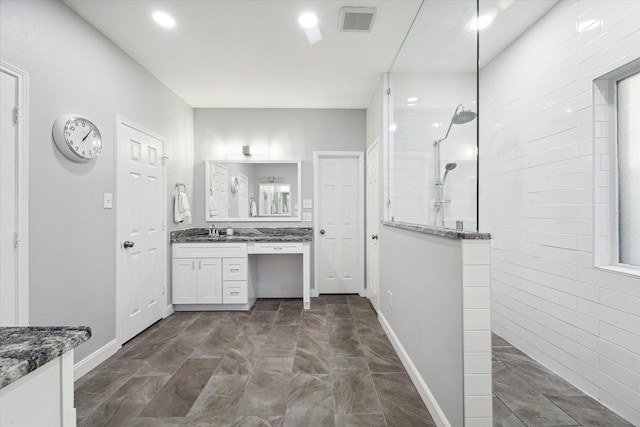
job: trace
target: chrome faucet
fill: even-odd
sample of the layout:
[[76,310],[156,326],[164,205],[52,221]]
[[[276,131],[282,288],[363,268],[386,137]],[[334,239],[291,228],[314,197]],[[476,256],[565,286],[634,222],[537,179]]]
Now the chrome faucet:
[[214,224],[212,223],[209,230],[209,236],[211,237],[220,235],[218,233],[218,230],[216,229]]

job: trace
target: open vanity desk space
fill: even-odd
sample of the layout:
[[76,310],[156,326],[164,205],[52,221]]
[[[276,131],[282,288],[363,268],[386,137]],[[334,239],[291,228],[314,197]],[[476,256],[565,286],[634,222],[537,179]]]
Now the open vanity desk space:
[[300,254],[302,259],[302,293],[304,308],[310,309],[310,247],[312,239],[312,228],[236,228],[233,235],[209,236],[209,229],[192,229],[171,232],[172,252],[172,301],[177,311],[212,310],[249,310],[258,296],[261,282],[256,265],[258,255],[283,255]]

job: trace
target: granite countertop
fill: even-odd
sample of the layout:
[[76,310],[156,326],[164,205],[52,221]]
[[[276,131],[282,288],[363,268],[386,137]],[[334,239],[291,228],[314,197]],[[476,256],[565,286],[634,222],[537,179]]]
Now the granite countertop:
[[66,352],[71,350],[88,340],[91,336],[91,328],[82,327],[0,327],[0,389],[10,384]]
[[429,234],[454,239],[461,239],[484,240],[491,239],[491,233],[485,233],[473,232],[461,230],[444,228],[432,226],[407,223],[400,222],[382,221],[383,225],[406,230],[413,231],[425,234]]
[[171,243],[195,243],[218,242],[307,242],[312,241],[313,234],[312,228],[298,227],[277,227],[275,228],[234,228],[233,236],[226,236],[226,229],[217,229],[222,234],[219,236],[209,236],[209,228],[196,228],[171,232]]

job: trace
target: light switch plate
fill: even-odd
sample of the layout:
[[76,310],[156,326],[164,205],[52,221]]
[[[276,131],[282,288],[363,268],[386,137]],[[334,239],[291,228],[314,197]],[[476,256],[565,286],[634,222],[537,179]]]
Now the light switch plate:
[[306,209],[312,208],[312,199],[304,199],[303,202],[303,208],[308,208]]
[[111,193],[104,193],[103,196],[103,205],[104,209],[112,209],[113,205],[113,197]]
[[304,212],[303,215],[303,221],[312,221],[312,213],[310,212]]

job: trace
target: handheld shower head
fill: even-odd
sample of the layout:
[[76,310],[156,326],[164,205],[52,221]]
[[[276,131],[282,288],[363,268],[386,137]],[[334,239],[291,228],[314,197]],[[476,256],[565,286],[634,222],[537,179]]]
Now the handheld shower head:
[[444,185],[447,175],[449,172],[457,167],[457,163],[447,163],[445,166],[445,172],[442,180],[442,184]]

